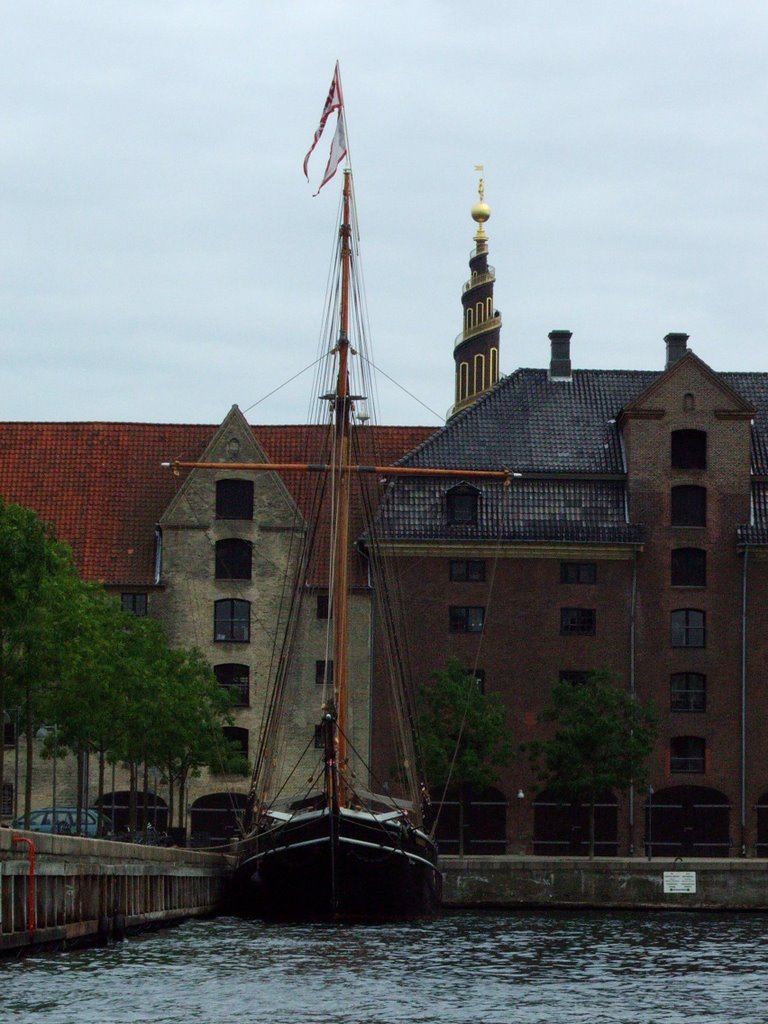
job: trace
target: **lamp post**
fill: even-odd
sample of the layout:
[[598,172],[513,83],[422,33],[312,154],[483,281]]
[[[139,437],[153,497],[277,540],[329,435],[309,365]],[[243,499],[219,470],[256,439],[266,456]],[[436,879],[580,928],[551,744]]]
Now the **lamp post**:
[[648,791],[648,802],[647,806],[648,810],[648,822],[647,835],[648,848],[647,857],[650,862],[652,858],[652,799],[654,791],[652,786],[649,784]]
[[18,819],[18,801],[19,779],[19,739],[20,713],[21,709],[18,705],[14,710],[15,715],[14,734],[14,780],[13,803],[13,813],[14,819]]

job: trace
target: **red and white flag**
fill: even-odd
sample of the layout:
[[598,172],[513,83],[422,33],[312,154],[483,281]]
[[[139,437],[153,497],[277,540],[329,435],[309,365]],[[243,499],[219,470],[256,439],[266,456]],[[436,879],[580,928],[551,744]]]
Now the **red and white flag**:
[[332,113],[337,112],[337,122],[324,175],[315,196],[322,188],[335,174],[339,164],[347,153],[347,146],[344,117],[343,99],[340,78],[339,66],[337,62],[328,95],[321,116],[320,122],[313,139],[312,144],[304,160],[303,168],[305,175],[309,181],[308,166],[309,160],[324,131],[327,122]]

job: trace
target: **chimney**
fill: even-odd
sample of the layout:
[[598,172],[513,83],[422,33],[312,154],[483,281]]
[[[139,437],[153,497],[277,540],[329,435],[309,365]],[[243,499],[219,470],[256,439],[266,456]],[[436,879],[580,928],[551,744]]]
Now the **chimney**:
[[681,358],[687,351],[687,343],[689,335],[682,333],[669,333],[664,338],[666,345],[666,364],[665,369],[668,369]]
[[549,379],[571,380],[570,340],[573,333],[567,330],[553,330],[548,334],[551,344],[551,356],[549,374]]

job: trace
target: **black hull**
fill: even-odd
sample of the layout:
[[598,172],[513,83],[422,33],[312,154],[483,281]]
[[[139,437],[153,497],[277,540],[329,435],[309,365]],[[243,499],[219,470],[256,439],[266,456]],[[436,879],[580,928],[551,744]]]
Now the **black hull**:
[[262,832],[242,843],[232,896],[232,910],[243,916],[285,920],[397,920],[435,915],[440,909],[442,877],[436,865],[436,848],[426,834],[390,821],[386,826],[370,819],[321,813],[303,815]]

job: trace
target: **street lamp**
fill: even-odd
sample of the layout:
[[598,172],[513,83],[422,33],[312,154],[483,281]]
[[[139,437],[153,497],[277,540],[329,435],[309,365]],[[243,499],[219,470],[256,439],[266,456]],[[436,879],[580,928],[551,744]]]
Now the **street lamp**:
[[44,740],[52,733],[53,737],[52,779],[52,830],[53,834],[57,834],[57,775],[58,728],[56,723],[50,727],[43,725],[36,732],[36,738]]

